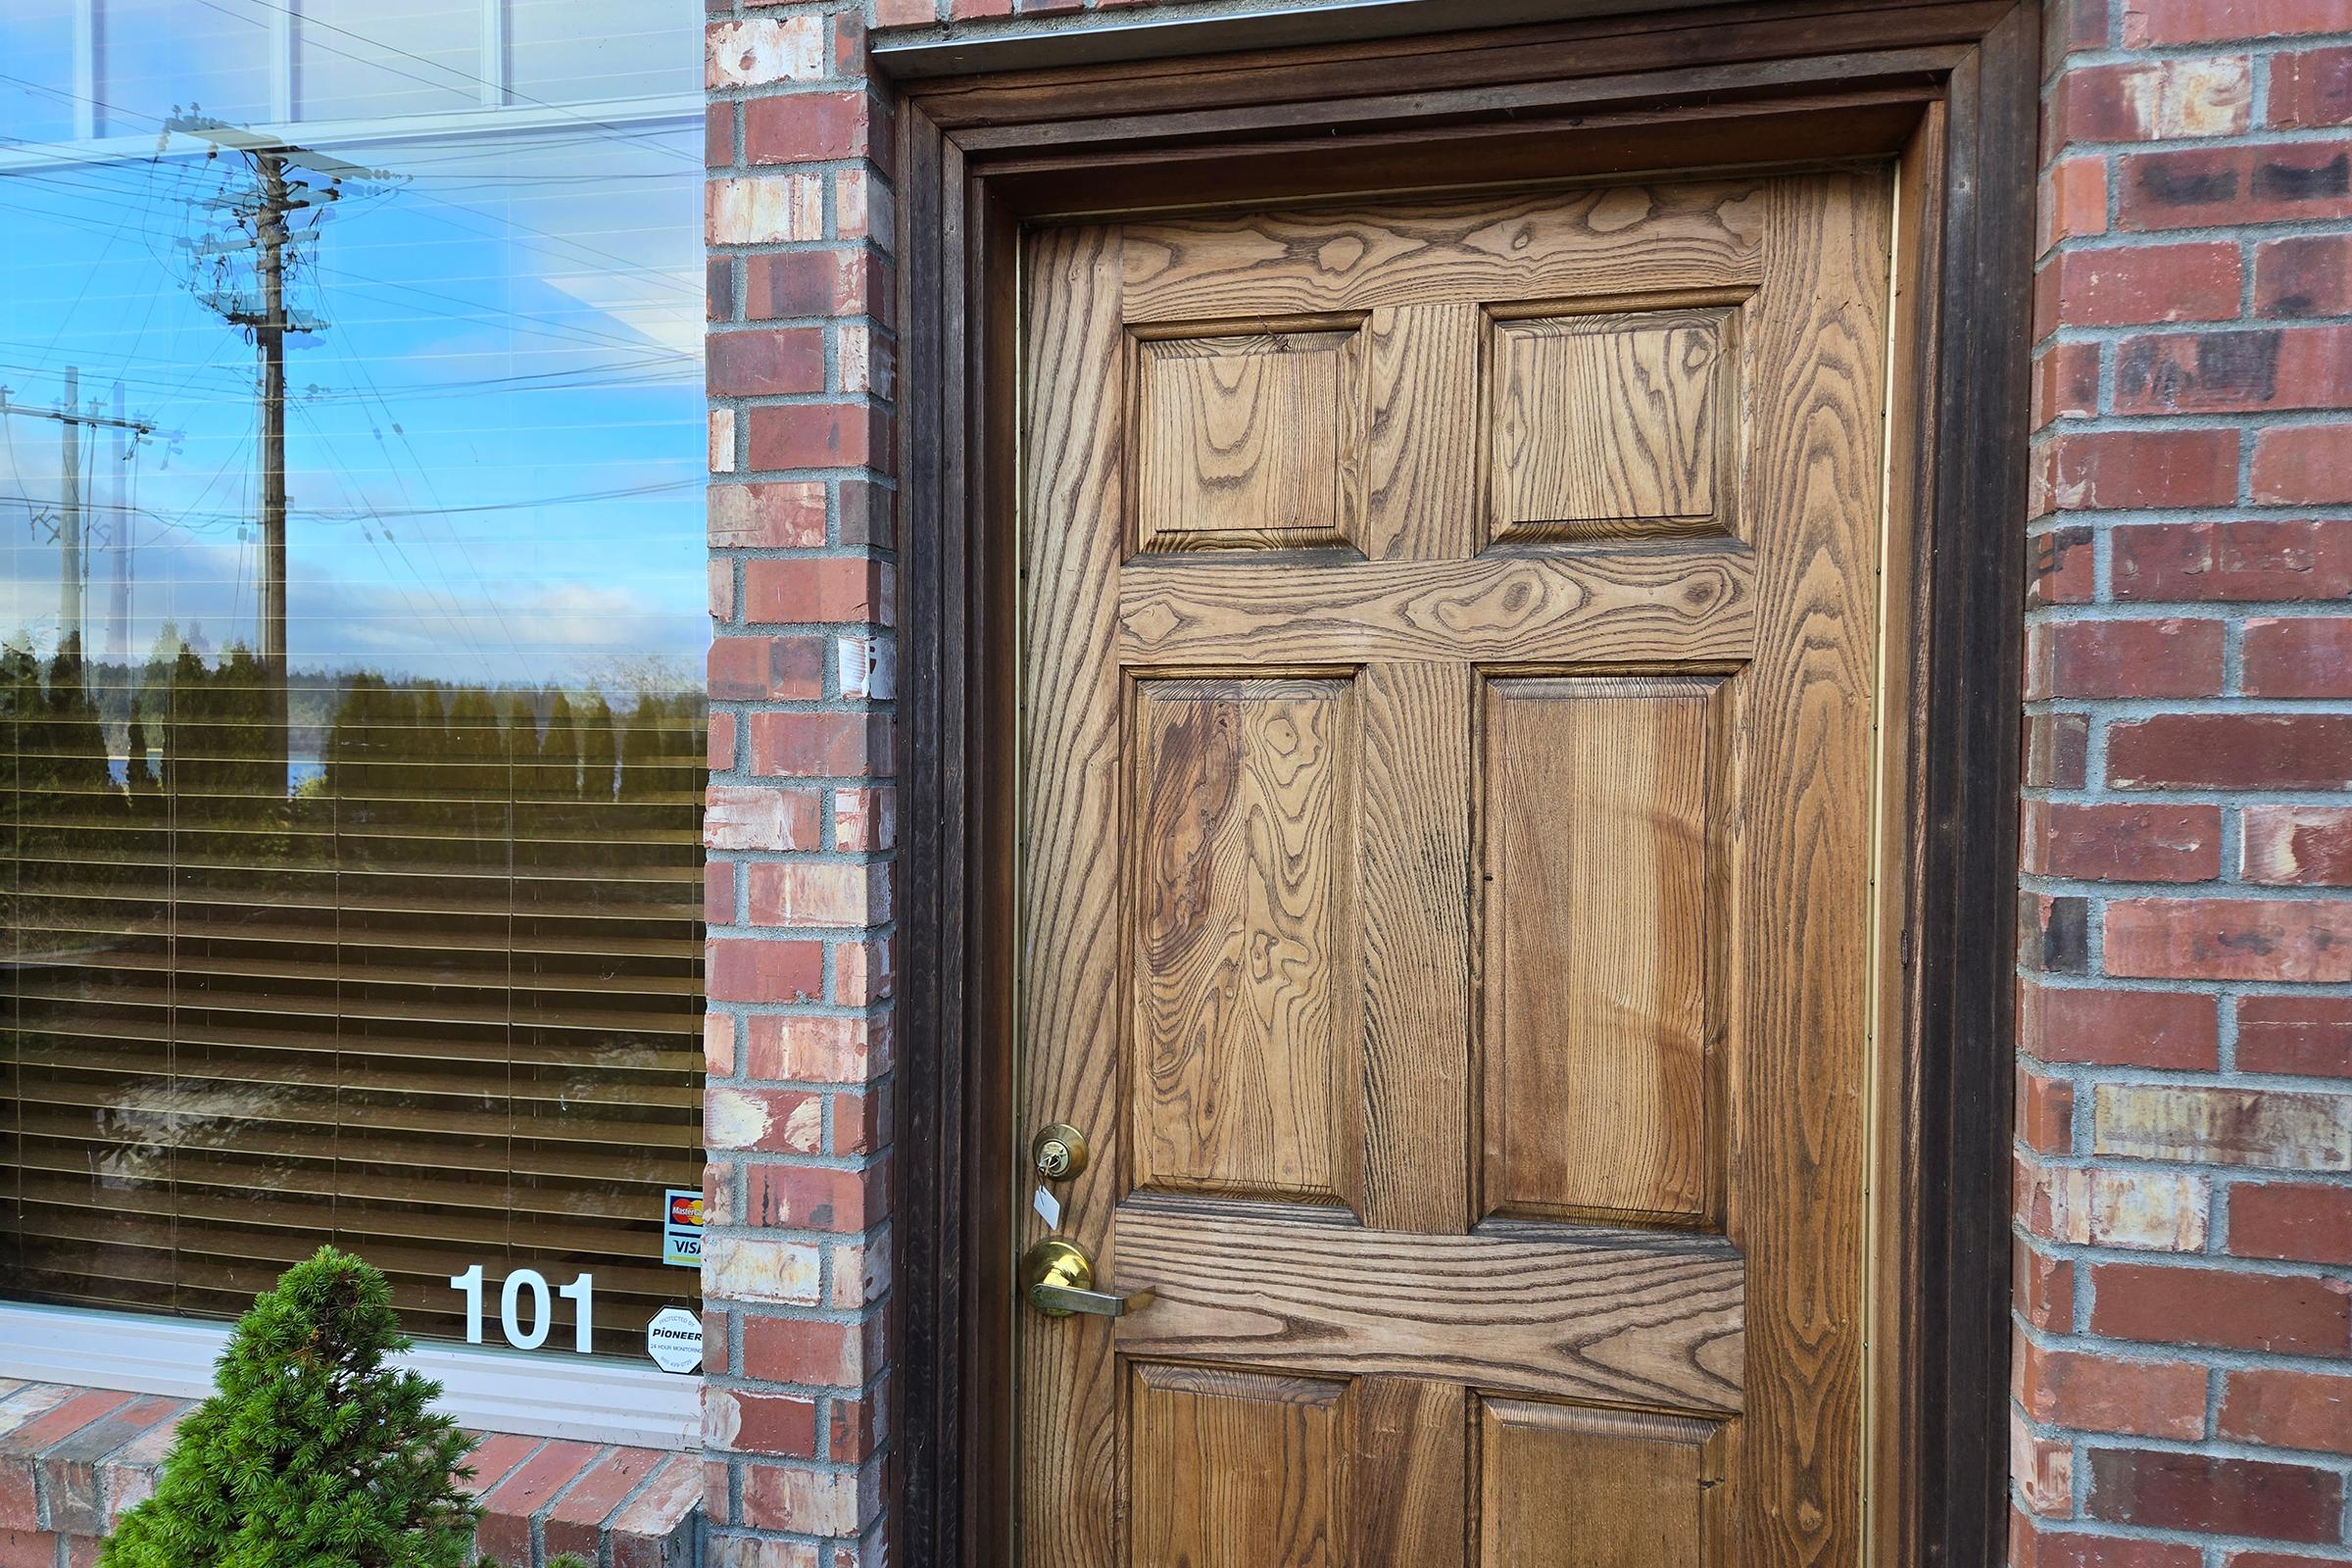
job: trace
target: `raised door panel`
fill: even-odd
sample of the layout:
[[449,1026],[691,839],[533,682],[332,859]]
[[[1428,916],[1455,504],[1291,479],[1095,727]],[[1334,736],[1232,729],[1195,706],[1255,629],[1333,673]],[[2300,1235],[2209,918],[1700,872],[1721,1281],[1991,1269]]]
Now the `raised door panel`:
[[1727,1428],[1717,1423],[1674,1416],[1489,1398],[1479,1408],[1481,1499],[1477,1562],[1481,1568],[1707,1568],[1720,1561]]
[[1716,1042],[1720,1031],[1723,774],[1728,680],[1714,675],[1494,678],[1485,684],[1484,796],[1486,1210],[1494,1214],[1699,1224],[1718,1213],[1721,1119]]
[[1494,322],[1489,466],[1494,537],[1507,542],[1729,532],[1733,309],[1709,309],[1524,318]]
[[1347,542],[1357,507],[1355,477],[1361,435],[1363,398],[1357,333],[1352,326],[1288,332],[1147,337],[1136,344],[1137,545],[1145,551],[1329,546]]
[[1348,1388],[1344,1382],[1142,1362],[1131,1367],[1129,1463],[1132,1564],[1140,1568],[1334,1568],[1348,1561],[1340,1541],[1346,1513]]
[[1343,680],[1209,678],[1137,681],[1133,687],[1132,934],[1134,1177],[1137,1188],[1344,1203],[1350,1193],[1354,989],[1344,982],[1352,949],[1351,788],[1357,740],[1353,684]]

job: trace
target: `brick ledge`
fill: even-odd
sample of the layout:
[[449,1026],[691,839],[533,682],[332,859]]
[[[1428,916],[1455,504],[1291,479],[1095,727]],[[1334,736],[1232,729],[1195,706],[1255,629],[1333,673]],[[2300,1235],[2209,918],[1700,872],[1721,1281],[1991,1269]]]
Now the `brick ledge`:
[[[508,1435],[482,1435],[467,1456],[477,1472],[469,1485],[485,1506],[476,1550],[514,1568],[541,1568],[548,1557],[569,1550],[605,1568],[691,1568],[695,1561],[703,1487],[699,1454]],[[149,1495],[177,1423],[194,1400],[0,1379],[0,1568],[85,1568],[94,1563],[104,1535],[124,1511]]]

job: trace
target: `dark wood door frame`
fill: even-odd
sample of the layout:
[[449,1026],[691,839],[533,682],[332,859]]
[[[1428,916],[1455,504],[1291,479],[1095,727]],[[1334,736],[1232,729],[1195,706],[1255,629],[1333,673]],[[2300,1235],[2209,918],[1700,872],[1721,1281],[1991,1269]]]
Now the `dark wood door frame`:
[[1010,1479],[1011,1246],[1020,1200],[1011,1116],[1013,580],[1017,263],[1022,226],[1065,216],[1851,160],[1896,162],[1907,269],[1898,269],[1888,509],[1908,531],[1909,559],[1890,559],[1888,667],[1903,768],[1889,792],[1881,1019],[1890,1143],[1875,1217],[1886,1255],[1873,1447],[1886,1490],[1872,1500],[1873,1555],[1894,1563],[1988,1565],[2001,1559],[2006,1527],[2011,1061],[2030,309],[2039,41],[2038,0],[1780,0],[1503,30],[906,83],[900,101],[902,951],[896,1246],[896,1538],[900,1560],[925,1568],[1004,1562]]

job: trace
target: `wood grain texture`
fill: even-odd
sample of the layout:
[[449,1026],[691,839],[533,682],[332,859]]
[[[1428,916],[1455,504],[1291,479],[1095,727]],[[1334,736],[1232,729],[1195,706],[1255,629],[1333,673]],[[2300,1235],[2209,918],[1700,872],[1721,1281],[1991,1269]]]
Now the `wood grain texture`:
[[1175,1356],[1337,1376],[1380,1374],[1421,1378],[1527,1395],[1624,1403],[1690,1412],[1734,1412],[1740,1403],[1742,1265],[1737,1251],[1718,1238],[1590,1228],[1507,1226],[1460,1236],[1370,1231],[1338,1219],[1240,1205],[1136,1201],[1119,1213],[1122,1286],[1150,1285],[1159,1294],[1149,1309],[1117,1320],[1117,1348],[1129,1356]]
[[1346,543],[1359,504],[1357,475],[1363,410],[1357,335],[1352,329],[1148,339],[1135,345],[1138,548],[1145,550],[1310,547]]
[[1374,1376],[1357,1378],[1349,1387],[1354,1412],[1350,1460],[1350,1543],[1358,1568],[1423,1568],[1463,1562],[1465,1536],[1462,1517],[1470,1473],[1468,1390],[1449,1384],[1419,1379]]
[[1754,284],[1761,276],[1761,218],[1755,185],[1691,184],[1540,194],[1501,201],[1479,197],[1362,209],[1203,218],[1128,225],[1123,312],[1130,322],[1308,313],[1469,300],[1485,303]]
[[1725,1435],[1721,1424],[1688,1418],[1500,1399],[1484,1399],[1479,1406],[1480,1568],[1701,1568],[1721,1561]]
[[1358,722],[1349,681],[1150,680],[1134,686],[1133,887],[1134,1186],[1141,1188],[1346,1202],[1352,1192],[1353,989],[1346,984],[1352,922],[1352,796]]
[[1721,1131],[1716,1056],[1724,1021],[1709,980],[1721,966],[1723,787],[1727,682],[1711,676],[1491,679],[1484,688],[1484,1071],[1487,1212],[1696,1223],[1716,1218]]
[[[1067,1120],[1088,1132],[1097,1169],[1120,1170],[1124,1156],[1121,981],[1121,674],[1115,658],[1117,574],[1124,544],[1120,422],[1099,413],[1117,404],[1124,339],[1117,312],[1118,242],[1114,230],[1067,227],[1032,237],[1025,270],[1036,286],[1027,304],[1024,514],[1037,520],[1023,538],[1023,795],[1018,902],[1020,928],[1018,986],[1031,1038],[1054,1046],[1019,1054],[1018,1137],[1049,1121]],[[1015,1520],[1024,1568],[1097,1568],[1113,1561],[1125,1496],[1115,1422],[1121,1386],[1102,1320],[1056,1322],[1025,1310],[1016,1316],[1021,1486]],[[1108,1263],[1114,1186],[1099,1181],[1066,1186],[1063,1231]]]
[[1753,654],[1752,555],[1741,546],[1693,546],[1682,550],[1584,549],[1527,557],[1487,556],[1464,561],[1333,564],[1308,573],[1288,564],[1251,562],[1210,564],[1162,558],[1141,561],[1122,575],[1120,656],[1131,662],[1201,663],[1236,658],[1295,663],[1345,663],[1421,660],[1491,662],[1725,662]]
[[1421,662],[1369,663],[1359,678],[1364,740],[1359,811],[1362,1153],[1359,1215],[1372,1228],[1452,1234],[1469,1224],[1472,1172],[1469,1081],[1471,1073],[1471,825],[1463,807],[1472,793],[1471,672],[1465,664]]
[[1750,373],[1748,517],[1759,552],[1760,660],[1741,677],[1740,836],[1734,882],[1736,1041],[1731,1098],[1731,1235],[1747,1254],[1751,1376],[1736,1479],[1740,1560],[1763,1568],[1855,1561],[1861,1543],[1863,1159],[1870,805],[1877,641],[1876,601],[1890,203],[1886,175],[1870,172],[1779,182],[1766,205],[1771,266],[1742,336],[1750,365],[1790,368],[1791,374]]
[[1348,1450],[1348,1388],[1335,1381],[1148,1363],[1134,1365],[1130,1400],[1131,1564],[1194,1568],[1338,1568],[1343,1563]]
[[1472,302],[1457,300],[1403,307],[1383,306],[1370,311],[1363,329],[1366,358],[1366,415],[1364,454],[1359,469],[1364,513],[1357,546],[1373,561],[1435,561],[1464,558],[1476,552],[1478,461],[1476,424],[1460,415],[1476,401],[1486,315]]
[[1734,313],[1718,310],[1539,318],[1498,321],[1494,327],[1489,467],[1494,538],[1515,541],[1728,532],[1724,471],[1730,455],[1732,397],[1728,337]]
[[[1950,120],[1950,153],[1916,172],[1931,195],[1926,243],[1900,265],[1929,300],[1915,422],[1901,422],[1897,447],[1932,454],[1917,483],[1920,573],[1894,591],[1920,594],[1921,743],[1913,792],[1888,806],[1924,849],[1909,889],[1925,918],[1900,968],[1888,946],[1886,983],[1912,993],[1910,1032],[1886,1039],[1920,1052],[1919,1137],[1904,1154],[1934,1177],[1887,1234],[1889,1296],[1919,1327],[1885,1373],[1910,1411],[1889,1442],[1921,1488],[1882,1504],[1910,1542],[1904,1560],[1991,1561],[2005,1530],[2006,1281],[2007,1162],[2007,894],[2013,884],[2019,554],[2003,531],[2024,490],[2024,290],[2032,255],[2035,17],[2010,0],[1902,7],[1807,1],[1528,29],[984,78],[902,101],[902,259],[905,635],[902,715],[907,832],[902,928],[902,1126],[897,1280],[908,1336],[897,1462],[907,1483],[899,1542],[907,1560],[995,1564],[1015,1559],[987,1513],[1010,1455],[1008,1335],[957,1316],[957,1298],[1003,1256],[1011,1187],[960,1163],[956,1128],[1010,1148],[988,1097],[1012,1092],[1014,1035],[998,1021],[1011,983],[954,923],[966,909],[972,933],[1011,931],[995,892],[1012,886],[1011,859],[963,850],[956,835],[986,809],[977,782],[1011,763],[1020,731],[973,694],[1010,690],[1011,646],[975,618],[977,584],[1011,548],[1023,509],[1002,493],[1014,449],[980,439],[1020,402],[1015,330],[995,326],[1016,268],[981,241],[1009,204],[1060,213],[1366,189],[1577,175],[1613,168],[1839,158],[1898,146],[1917,115],[1880,135],[1852,112],[1822,110],[1884,60],[1821,59],[1821,53],[1950,38],[1949,60],[1918,68],[1915,97]],[[946,141],[933,115],[1004,124],[1006,147],[1054,148],[1074,173],[1004,180]],[[1606,110],[1545,121],[1546,92],[1622,70],[1649,74],[1591,83],[1593,95],[1650,94],[1637,129],[1592,131]],[[1274,146],[1183,112],[1225,103],[1288,117],[1297,139]],[[1788,115],[1723,89],[1720,62],[1765,62]],[[1801,146],[1772,133],[1788,117],[1823,127]],[[1328,134],[1333,124],[1385,118],[1378,136]]]

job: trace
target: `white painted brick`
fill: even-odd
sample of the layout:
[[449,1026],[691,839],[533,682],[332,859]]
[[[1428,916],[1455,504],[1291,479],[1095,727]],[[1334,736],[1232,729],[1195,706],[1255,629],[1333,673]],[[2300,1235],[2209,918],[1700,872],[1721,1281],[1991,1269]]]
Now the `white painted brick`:
[[827,20],[821,16],[803,15],[779,18],[722,22],[710,24],[706,30],[706,85],[716,89],[822,79],[827,74]]
[[706,222],[708,238],[714,244],[757,244],[823,238],[822,176],[807,172],[713,179],[706,184]]
[[706,1294],[714,1300],[759,1301],[814,1305],[820,1298],[821,1249],[813,1244],[761,1237],[711,1235],[705,1238],[703,1277]]

